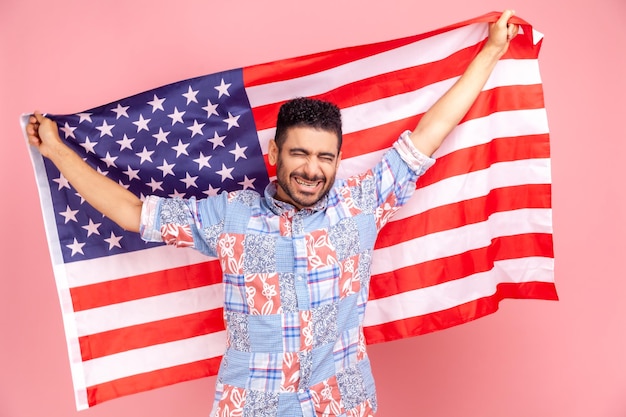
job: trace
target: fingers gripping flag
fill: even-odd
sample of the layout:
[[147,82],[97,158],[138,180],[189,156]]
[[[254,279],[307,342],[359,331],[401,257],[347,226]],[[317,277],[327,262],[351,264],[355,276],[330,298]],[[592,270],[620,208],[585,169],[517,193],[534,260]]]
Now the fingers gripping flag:
[[[51,117],[58,123],[61,137],[93,167],[139,196],[205,197],[237,189],[263,190],[276,173],[267,162],[268,143],[273,137],[278,107],[296,96],[308,96],[336,102],[342,110],[344,122],[343,159],[339,174],[344,177],[370,169],[403,130],[414,128],[422,114],[455,82],[481,47],[497,14],[491,14],[420,35],[379,43],[348,48],[217,73],[174,83],[76,114]],[[503,298],[556,299],[553,272],[549,135],[538,64],[541,36],[527,23],[515,18],[522,28],[506,55],[501,59],[476,103],[434,156],[439,160],[418,182],[418,192],[381,232],[374,254],[370,299],[364,323],[369,344],[418,335],[460,324],[496,311]],[[50,162],[31,151],[62,310],[78,410],[118,397],[216,373],[225,344],[222,305],[221,271],[218,262],[193,251],[145,243],[136,234],[127,233],[90,207]]]

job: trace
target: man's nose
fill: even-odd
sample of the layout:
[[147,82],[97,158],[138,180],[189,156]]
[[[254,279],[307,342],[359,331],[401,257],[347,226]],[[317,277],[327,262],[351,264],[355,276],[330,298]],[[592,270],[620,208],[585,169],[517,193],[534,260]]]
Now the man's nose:
[[303,167],[304,169],[305,174],[310,178],[312,178],[317,177],[321,175],[321,171],[319,161],[315,158],[307,158],[307,160]]

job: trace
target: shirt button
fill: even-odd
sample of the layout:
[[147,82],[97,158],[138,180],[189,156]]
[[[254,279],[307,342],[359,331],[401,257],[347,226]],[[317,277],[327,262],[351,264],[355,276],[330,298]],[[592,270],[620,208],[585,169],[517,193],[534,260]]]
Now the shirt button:
[[302,393],[300,394],[304,393],[305,390],[303,389],[299,389],[299,393]]
[[298,275],[297,278],[298,281],[302,281],[303,277],[300,275]]

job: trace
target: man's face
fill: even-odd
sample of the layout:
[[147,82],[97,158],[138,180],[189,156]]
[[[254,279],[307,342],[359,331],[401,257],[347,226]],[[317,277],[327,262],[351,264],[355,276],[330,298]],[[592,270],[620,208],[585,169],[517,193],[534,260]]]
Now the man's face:
[[308,127],[293,127],[288,129],[286,139],[280,151],[274,141],[270,142],[268,155],[270,163],[277,167],[277,193],[276,198],[291,204],[299,209],[312,206],[327,194],[334,182],[341,155],[338,149],[338,139],[335,133]]

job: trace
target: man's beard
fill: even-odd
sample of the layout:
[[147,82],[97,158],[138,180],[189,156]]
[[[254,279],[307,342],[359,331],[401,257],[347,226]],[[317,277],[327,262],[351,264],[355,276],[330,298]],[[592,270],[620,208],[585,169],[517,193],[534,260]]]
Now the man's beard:
[[[284,172],[280,159],[277,162],[277,183],[279,188],[292,200],[287,202],[295,205],[300,208],[313,206],[327,195],[335,179],[335,174],[330,179],[323,176],[318,176],[310,178],[305,175],[299,174],[295,172],[288,174]],[[291,178],[296,176],[307,182],[314,182],[321,181],[323,185],[322,189],[318,192],[309,194],[294,190],[291,186]]]

